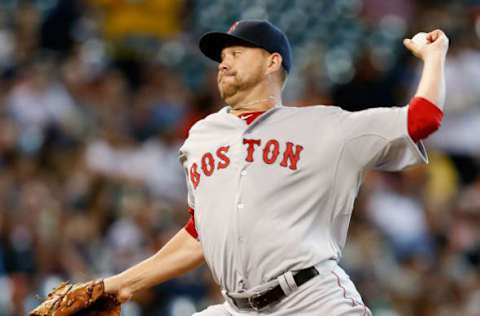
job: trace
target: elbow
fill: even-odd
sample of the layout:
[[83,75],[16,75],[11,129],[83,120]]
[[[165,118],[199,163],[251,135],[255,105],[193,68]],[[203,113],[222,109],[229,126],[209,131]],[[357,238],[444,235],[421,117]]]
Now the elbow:
[[408,132],[411,138],[416,142],[426,138],[440,128],[443,117],[443,111],[438,107],[427,99],[420,97],[414,97],[409,104],[408,113]]

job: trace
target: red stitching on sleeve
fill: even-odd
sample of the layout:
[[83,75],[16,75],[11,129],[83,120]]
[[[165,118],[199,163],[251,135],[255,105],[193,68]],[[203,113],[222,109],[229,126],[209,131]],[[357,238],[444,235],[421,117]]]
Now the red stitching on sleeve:
[[411,138],[416,142],[421,141],[419,140],[424,139],[434,132],[440,127],[443,116],[443,112],[436,106],[433,103],[426,99],[421,97],[414,97],[411,101],[408,110],[408,132]]

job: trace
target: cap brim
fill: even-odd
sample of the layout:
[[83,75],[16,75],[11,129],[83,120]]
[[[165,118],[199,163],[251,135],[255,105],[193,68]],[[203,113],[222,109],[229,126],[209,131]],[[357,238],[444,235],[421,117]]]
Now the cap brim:
[[199,42],[199,47],[202,53],[209,58],[217,62],[221,63],[221,54],[222,50],[226,47],[237,45],[259,47],[255,43],[234,35],[228,33],[216,32],[205,33],[200,39]]

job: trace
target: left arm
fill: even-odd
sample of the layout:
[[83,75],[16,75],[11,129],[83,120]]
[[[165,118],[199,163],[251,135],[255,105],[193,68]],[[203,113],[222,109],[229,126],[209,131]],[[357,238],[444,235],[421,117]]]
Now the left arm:
[[446,35],[440,30],[436,30],[426,34],[425,41],[419,40],[405,39],[404,44],[412,53],[423,61],[424,65],[420,81],[416,93],[409,106],[408,122],[409,134],[415,142],[425,138],[439,128],[443,116],[443,112],[445,101],[445,73],[444,69],[446,56],[449,41]]
[[434,30],[426,35],[426,42],[423,43],[414,41],[410,39],[405,39],[404,44],[412,53],[423,61],[424,65],[421,78],[415,96],[425,98],[443,110],[445,101],[445,78],[444,69],[446,54],[448,50],[449,40],[442,30]]

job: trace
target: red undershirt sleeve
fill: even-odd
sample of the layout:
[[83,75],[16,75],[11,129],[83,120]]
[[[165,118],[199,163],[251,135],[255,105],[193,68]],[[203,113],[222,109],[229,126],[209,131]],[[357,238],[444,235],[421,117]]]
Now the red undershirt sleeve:
[[434,132],[440,127],[443,116],[443,111],[427,99],[420,97],[414,97],[411,101],[409,105],[408,112],[408,132],[411,138],[416,142],[424,139]]
[[185,229],[193,238],[198,239],[198,233],[195,226],[194,215],[194,209],[190,208],[188,210],[189,214],[190,212],[190,217],[188,221],[184,227]]

